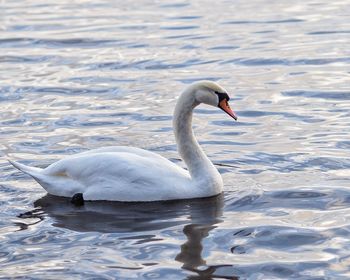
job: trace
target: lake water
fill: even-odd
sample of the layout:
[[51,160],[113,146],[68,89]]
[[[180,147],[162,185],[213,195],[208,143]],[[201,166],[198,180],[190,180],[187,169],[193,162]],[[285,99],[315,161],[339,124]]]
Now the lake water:
[[[0,4],[0,279],[33,279],[343,279],[350,278],[350,76],[350,6],[348,0],[274,1],[146,1],[5,1]],[[240,119],[236,123],[218,109],[202,106],[197,109],[194,121],[194,130],[203,148],[222,174],[224,181],[224,194],[215,198],[190,201],[151,203],[88,203],[83,207],[74,207],[66,200],[48,196],[38,184],[9,165],[6,156],[26,164],[43,167],[67,155],[103,146],[128,145],[152,150],[182,165],[177,154],[171,125],[172,113],[177,97],[189,83],[203,79],[216,80],[229,91],[232,98],[231,104]]]

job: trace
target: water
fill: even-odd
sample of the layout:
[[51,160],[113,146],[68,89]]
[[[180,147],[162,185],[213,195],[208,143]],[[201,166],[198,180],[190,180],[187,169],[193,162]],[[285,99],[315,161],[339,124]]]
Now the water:
[[[349,151],[350,97],[349,76],[350,10],[348,1],[260,1],[116,1],[5,1],[1,2],[0,37],[0,278],[5,279],[159,279],[342,279],[350,277],[350,230]],[[235,123],[219,110],[203,106],[196,110],[195,132],[202,146],[221,172],[225,183],[224,195],[214,198],[190,201],[134,204],[120,203],[88,203],[82,208],[73,207],[67,200],[48,196],[37,183],[8,165],[5,155],[29,165],[45,166],[65,156],[97,147],[115,145],[129,145],[153,150],[180,164],[171,128],[172,110],[179,94],[189,83],[203,79],[215,80],[229,90],[239,121]]]

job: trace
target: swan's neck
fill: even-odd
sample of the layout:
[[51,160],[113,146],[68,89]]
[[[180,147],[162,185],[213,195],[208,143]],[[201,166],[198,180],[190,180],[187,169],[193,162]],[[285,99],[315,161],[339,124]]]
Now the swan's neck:
[[178,147],[179,154],[185,162],[188,168],[190,174],[193,180],[213,186],[216,188],[222,188],[222,180],[220,174],[208,158],[199,145],[194,135],[192,128],[192,117],[193,109],[200,104],[195,98],[193,91],[188,90],[183,92],[178,101],[175,108],[173,123],[175,136]]

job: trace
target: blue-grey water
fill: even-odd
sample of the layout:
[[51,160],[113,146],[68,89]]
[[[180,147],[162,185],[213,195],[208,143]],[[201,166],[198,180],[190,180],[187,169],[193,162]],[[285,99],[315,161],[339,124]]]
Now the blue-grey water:
[[[350,6],[348,0],[272,1],[263,0],[211,1],[188,0],[170,1],[74,1],[13,1],[0,1],[0,279],[328,279],[346,279],[350,277],[350,156]],[[230,92],[232,106],[240,118],[236,123],[218,109],[204,106],[197,109],[194,121],[194,130],[203,148],[222,174],[225,186],[223,195],[215,198],[189,201],[149,203],[86,203],[84,207],[74,207],[67,200],[50,196],[28,176],[9,166],[6,157],[31,165],[43,167],[65,156],[102,146],[121,145],[137,146],[154,151],[182,165],[177,154],[171,124],[173,107],[180,92],[190,83],[202,79],[216,80]]]

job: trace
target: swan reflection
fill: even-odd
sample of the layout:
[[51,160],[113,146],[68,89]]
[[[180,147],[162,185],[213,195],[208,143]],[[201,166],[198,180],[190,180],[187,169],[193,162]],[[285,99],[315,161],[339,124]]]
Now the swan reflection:
[[35,208],[40,210],[40,215],[47,214],[53,221],[53,226],[64,228],[80,232],[87,232],[92,231],[104,233],[133,232],[142,232],[147,231],[160,230],[184,224],[214,224],[220,222],[220,218],[222,214],[223,200],[223,195],[208,198],[191,200],[136,203],[108,202],[86,202],[84,206],[80,207],[76,207],[70,203],[68,199],[63,198],[50,195],[47,195],[34,203]]
[[34,202],[35,210],[21,215],[24,219],[25,217],[45,219],[48,215],[52,221],[53,226],[79,232],[122,233],[138,233],[150,231],[161,231],[176,227],[180,227],[186,237],[186,241],[180,246],[179,252],[174,259],[181,264],[183,269],[194,273],[204,279],[211,279],[211,277],[216,277],[228,279],[236,279],[226,275],[223,277],[216,273],[227,265],[215,266],[208,266],[202,256],[203,246],[203,241],[216,226],[221,222],[224,200],[223,195],[208,198],[191,200],[138,203],[98,202],[86,202],[84,206],[78,207],[71,204],[68,199],[48,195]]

